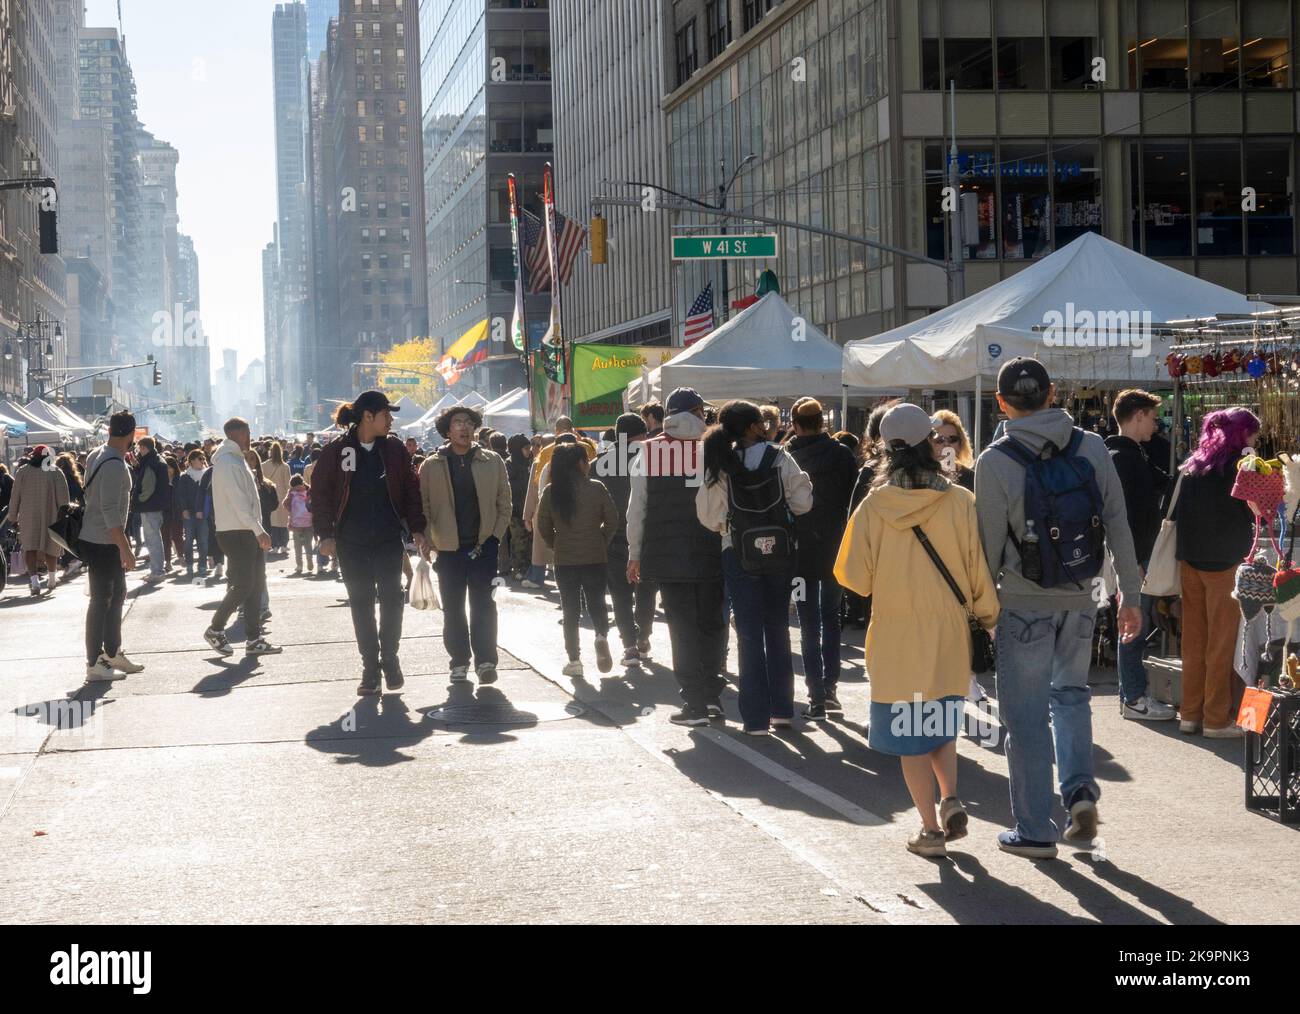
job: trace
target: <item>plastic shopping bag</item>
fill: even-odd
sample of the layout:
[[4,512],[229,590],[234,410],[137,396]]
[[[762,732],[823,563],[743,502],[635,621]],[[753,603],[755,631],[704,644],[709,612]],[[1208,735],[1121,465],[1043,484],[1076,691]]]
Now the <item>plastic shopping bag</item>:
[[421,559],[415,569],[410,588],[410,603],[414,609],[425,611],[440,609],[440,604],[433,583],[431,566],[427,560]]

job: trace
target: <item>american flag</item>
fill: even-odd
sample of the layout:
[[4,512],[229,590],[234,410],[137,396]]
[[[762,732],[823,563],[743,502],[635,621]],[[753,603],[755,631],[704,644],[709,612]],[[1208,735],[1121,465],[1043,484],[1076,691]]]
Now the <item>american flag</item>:
[[[551,286],[550,267],[543,223],[541,218],[522,208],[520,214],[522,230],[523,258],[528,275],[530,295],[549,291]],[[573,219],[567,218],[556,211],[555,215],[557,256],[560,262],[560,277],[563,284],[568,285],[571,279],[574,262],[585,241],[587,230]]]
[[687,313],[684,326],[684,345],[688,346],[709,334],[713,329],[714,320],[713,311],[713,294],[712,285],[710,281],[697,297]]

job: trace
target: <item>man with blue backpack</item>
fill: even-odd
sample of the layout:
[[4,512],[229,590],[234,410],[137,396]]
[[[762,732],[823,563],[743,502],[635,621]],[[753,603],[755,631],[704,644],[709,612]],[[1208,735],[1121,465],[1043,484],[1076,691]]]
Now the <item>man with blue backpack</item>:
[[1031,357],[1020,357],[1007,362],[999,372],[996,398],[1007,419],[1004,436],[981,453],[976,468],[976,502],[985,554],[998,583],[1002,609],[996,632],[998,704],[1007,744],[1014,829],[999,834],[999,848],[1012,854],[1044,860],[1056,857],[1058,829],[1052,818],[1052,771],[1054,746],[1061,796],[1069,821],[1060,837],[1073,846],[1088,847],[1097,836],[1099,787],[1093,773],[1092,726],[1088,680],[1105,553],[1111,554],[1120,586],[1119,628],[1122,641],[1133,641],[1141,630],[1140,576],[1120,481],[1101,436],[1078,429],[1069,413],[1052,405],[1056,390],[1044,365]]

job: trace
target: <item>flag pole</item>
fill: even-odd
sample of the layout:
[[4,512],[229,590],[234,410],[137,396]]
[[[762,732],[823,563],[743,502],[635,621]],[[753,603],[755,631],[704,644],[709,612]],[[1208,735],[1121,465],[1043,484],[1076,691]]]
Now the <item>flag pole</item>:
[[544,167],[544,194],[545,226],[552,292],[551,301],[551,341],[558,354],[563,375],[561,402],[566,415],[571,413],[570,396],[570,368],[568,360],[567,346],[562,327],[562,311],[561,284],[558,259],[556,255],[555,208],[552,164],[547,162]]
[[509,173],[508,182],[515,290],[514,314],[512,321],[512,340],[515,348],[520,354],[528,392],[530,425],[534,417],[534,398],[530,357],[528,348],[519,236],[519,207],[515,174]]

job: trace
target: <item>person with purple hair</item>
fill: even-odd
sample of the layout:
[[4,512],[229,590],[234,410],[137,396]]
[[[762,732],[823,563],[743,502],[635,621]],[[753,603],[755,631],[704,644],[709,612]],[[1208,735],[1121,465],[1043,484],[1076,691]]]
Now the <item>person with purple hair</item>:
[[1176,523],[1176,551],[1182,583],[1182,705],[1180,711],[1180,731],[1188,735],[1201,731],[1207,738],[1237,738],[1243,734],[1231,715],[1233,660],[1240,613],[1232,596],[1237,568],[1252,547],[1254,515],[1247,503],[1230,495],[1236,478],[1236,463],[1245,449],[1254,447],[1261,423],[1247,408],[1234,407],[1210,413],[1203,419],[1199,443],[1182,468],[1181,487],[1173,516]]

